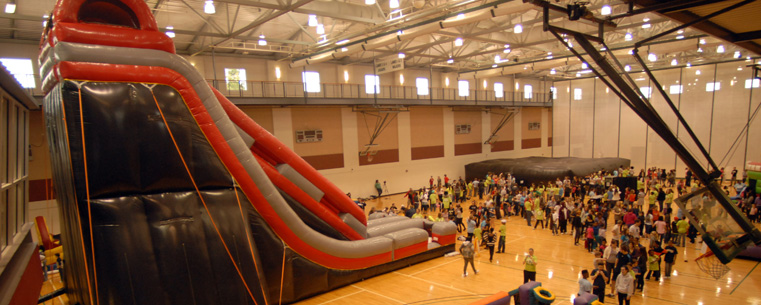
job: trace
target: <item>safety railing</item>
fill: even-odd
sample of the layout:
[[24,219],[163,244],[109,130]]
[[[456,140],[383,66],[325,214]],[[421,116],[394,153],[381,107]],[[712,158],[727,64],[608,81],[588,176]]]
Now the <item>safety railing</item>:
[[373,99],[426,100],[504,102],[527,103],[541,103],[552,102],[550,93],[533,93],[528,95],[524,92],[512,92],[508,91],[498,92],[491,90],[468,90],[467,94],[461,94],[457,88],[428,88],[420,91],[414,86],[384,86],[376,87],[377,93],[373,92],[372,87],[368,88],[363,84],[339,83],[341,84],[323,83],[311,87],[301,82],[284,82],[262,81],[229,82],[222,80],[206,80],[210,85],[229,97],[256,98],[306,98],[359,99]]

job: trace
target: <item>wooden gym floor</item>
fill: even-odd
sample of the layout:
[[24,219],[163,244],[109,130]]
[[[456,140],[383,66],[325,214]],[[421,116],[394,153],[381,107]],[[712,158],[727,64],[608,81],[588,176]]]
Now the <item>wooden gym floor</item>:
[[[524,219],[514,216],[508,219],[507,251],[503,254],[494,253],[494,261],[490,264],[488,250],[479,250],[475,260],[479,275],[473,275],[470,269],[468,277],[462,277],[463,259],[459,256],[437,258],[419,264],[378,276],[301,301],[297,304],[311,305],[324,304],[416,304],[467,304],[500,291],[510,291],[522,284],[523,274],[522,255],[533,247],[538,260],[537,269],[537,281],[556,295],[557,299],[553,304],[572,304],[572,300],[578,291],[578,280],[582,269],[592,269],[593,255],[585,251],[582,246],[574,246],[572,235],[553,236],[548,229],[528,227]],[[645,289],[632,298],[632,304],[654,304],[736,305],[743,304],[761,305],[761,268],[757,268],[761,262],[740,259],[736,259],[728,264],[732,271],[719,280],[715,280],[701,271],[693,260],[700,255],[700,244],[688,244],[685,248],[678,247],[679,254],[671,278],[645,282]],[[367,201],[366,213],[372,207],[380,208],[389,206],[394,202],[398,208],[407,201],[400,195],[392,195]],[[40,295],[62,287],[58,274],[49,276]],[[62,296],[43,304],[68,304],[67,296]],[[616,299],[607,296],[604,304],[618,304]]]

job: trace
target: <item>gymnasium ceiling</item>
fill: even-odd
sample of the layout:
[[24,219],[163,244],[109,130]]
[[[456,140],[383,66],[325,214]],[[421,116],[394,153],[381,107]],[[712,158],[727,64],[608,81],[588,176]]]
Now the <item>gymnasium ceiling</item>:
[[[325,62],[345,65],[371,63],[375,60],[395,59],[403,52],[406,67],[429,68],[467,73],[472,72],[529,77],[574,78],[588,72],[556,38],[542,30],[542,8],[529,0],[423,0],[399,0],[399,8],[390,9],[390,0],[381,0],[369,5],[363,0],[214,0],[215,14],[204,13],[205,0],[146,0],[162,30],[172,27],[177,53],[193,56],[210,54],[268,59],[286,62],[296,66]],[[761,24],[758,20],[761,9],[761,1],[717,1],[593,0],[585,3],[588,10],[599,20],[609,19],[605,34],[606,43],[625,64],[630,64],[633,71],[640,70],[628,53],[635,42],[733,5],[740,7],[706,21],[660,38],[641,48],[641,54],[653,53],[656,58],[648,63],[652,69],[737,60],[737,56],[746,61],[761,55]],[[15,0],[18,8],[14,14],[0,13],[0,42],[38,44],[44,18],[53,8],[55,0]],[[551,10],[550,24],[592,34],[597,34],[598,24],[587,20],[569,21],[565,13]],[[309,26],[310,14],[324,29],[324,34],[317,34],[318,26]],[[630,1],[634,1],[634,9],[648,12],[627,16]],[[602,16],[601,10],[605,4],[612,8],[611,15]],[[550,4],[564,7],[573,2],[552,0]],[[259,45],[261,34],[268,43]],[[521,34],[515,30],[519,23],[523,29]],[[455,45],[458,38],[462,39],[462,45]],[[0,0],[3,7],[8,0]],[[738,62],[746,66],[752,62]]]

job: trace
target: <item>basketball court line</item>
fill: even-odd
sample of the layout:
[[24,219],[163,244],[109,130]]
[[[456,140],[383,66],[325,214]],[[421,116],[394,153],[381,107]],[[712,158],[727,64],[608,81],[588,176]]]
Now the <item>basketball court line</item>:
[[443,284],[415,276],[409,275],[404,274],[397,271],[392,272],[395,274],[399,274],[410,278],[422,281],[435,285],[450,289],[468,294],[474,295],[478,295],[479,294],[473,292],[453,287],[454,286]]
[[747,279],[750,275],[758,266],[761,262],[757,262],[754,266],[746,275],[738,284],[730,293],[731,296],[739,286],[743,283],[745,279]]
[[360,293],[364,292],[363,290],[359,290],[352,293],[329,300],[318,304],[319,305],[321,305],[334,302],[340,299],[344,298]]
[[401,304],[405,304],[406,303],[382,294],[380,293],[375,292],[371,290],[360,287],[356,285],[352,284],[351,287],[354,287],[363,291],[364,291],[380,296],[388,299]]
[[435,266],[424,269],[410,274],[412,276],[440,267],[454,262],[461,261],[458,259],[454,259],[454,258],[450,260],[450,261],[436,265]]

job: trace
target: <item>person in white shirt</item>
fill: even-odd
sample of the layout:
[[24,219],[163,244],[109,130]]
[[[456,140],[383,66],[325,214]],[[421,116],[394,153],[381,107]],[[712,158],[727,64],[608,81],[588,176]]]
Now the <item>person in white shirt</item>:
[[580,296],[585,292],[590,293],[592,292],[592,285],[590,281],[586,279],[589,278],[589,274],[588,270],[584,269],[586,270],[582,270],[581,275],[582,273],[582,278],[578,280],[579,286],[579,291],[577,295]]
[[626,266],[622,266],[621,271],[616,279],[615,287],[618,294],[619,305],[630,305],[630,299],[634,292],[634,282],[632,277],[629,272],[629,268]]

